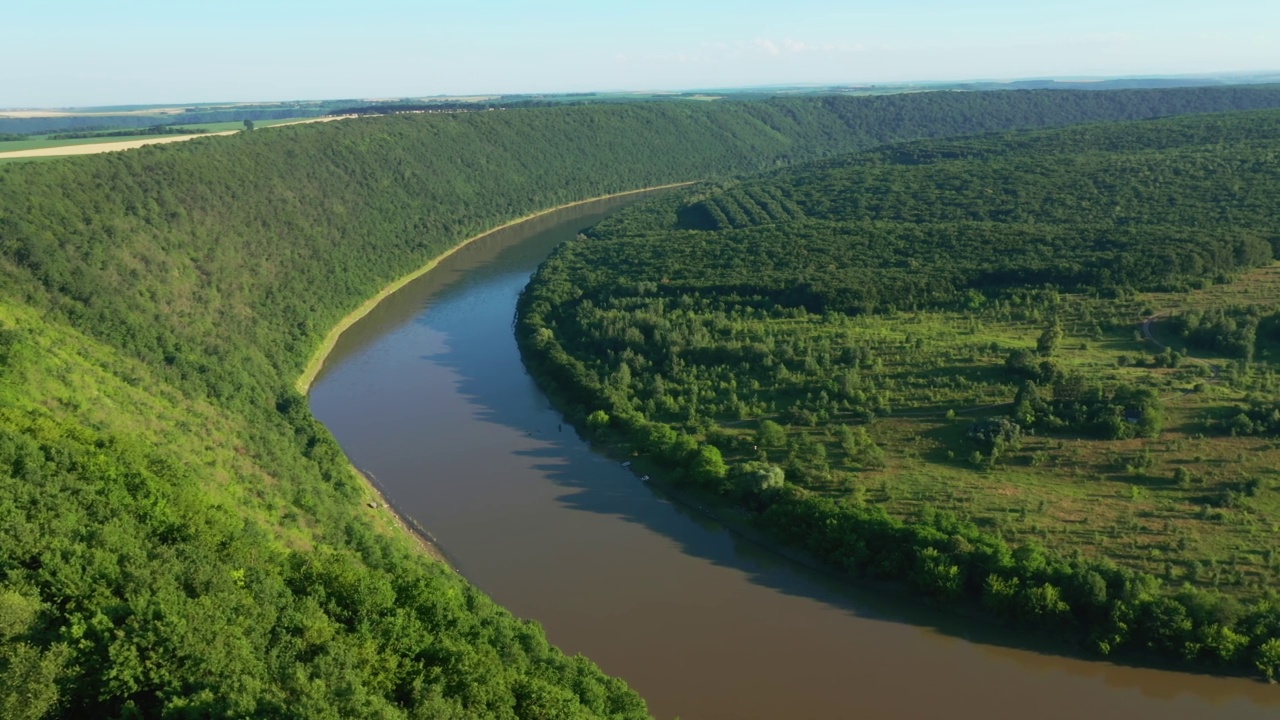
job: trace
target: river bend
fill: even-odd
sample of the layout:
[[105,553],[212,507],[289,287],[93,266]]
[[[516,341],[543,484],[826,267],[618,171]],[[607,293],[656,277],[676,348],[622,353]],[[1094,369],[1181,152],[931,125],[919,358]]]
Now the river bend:
[[565,425],[522,368],[512,331],[515,300],[532,272],[554,246],[624,205],[633,197],[595,202],[545,215],[474,241],[386,300],[342,336],[310,392],[312,412],[329,427],[358,468],[372,474],[398,511],[431,531],[459,572],[515,614],[541,622],[550,640],[568,653],[583,653],[639,690],[659,718],[966,718],[1021,717],[1104,720],[1280,718],[1280,689],[1255,682],[1131,668],[1019,650],[1017,638],[847,586],[739,538],[696,510],[674,503],[615,463],[595,454]]

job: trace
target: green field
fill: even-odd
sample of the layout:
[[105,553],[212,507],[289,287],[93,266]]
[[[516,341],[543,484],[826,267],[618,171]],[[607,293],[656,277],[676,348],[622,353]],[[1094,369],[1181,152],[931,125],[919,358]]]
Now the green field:
[[[135,141],[170,137],[142,134],[137,135],[65,139],[49,139],[49,135],[37,135],[25,140],[7,141],[0,142],[0,154],[7,152],[58,147]],[[174,127],[207,133],[214,133],[239,130],[243,129],[243,122],[221,122],[178,126]],[[264,128],[304,120],[309,118],[293,118],[289,119],[255,121],[255,128]]]
[[36,136],[26,140],[0,142],[0,153],[27,150],[84,145],[89,145],[159,138],[166,136],[144,135],[133,135],[124,137],[84,138],[51,140],[44,136]]

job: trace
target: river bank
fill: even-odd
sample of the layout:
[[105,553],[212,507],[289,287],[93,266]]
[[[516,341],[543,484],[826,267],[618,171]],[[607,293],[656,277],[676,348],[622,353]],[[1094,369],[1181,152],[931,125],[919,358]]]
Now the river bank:
[[363,318],[386,298],[437,267],[440,263],[471,243],[527,221],[559,211],[603,200],[626,197],[632,195],[690,185],[694,182],[680,182],[603,195],[559,205],[522,216],[463,240],[451,249],[435,257],[420,267],[388,284],[332,327],[301,373],[295,385],[300,394],[307,394],[342,333]]
[[457,569],[434,536],[411,517],[400,512],[386,494],[372,473],[361,470],[352,465],[351,470],[362,482],[368,492],[368,496],[362,501],[371,512],[386,511],[390,519],[387,527],[405,533],[414,540],[425,554],[456,573]]

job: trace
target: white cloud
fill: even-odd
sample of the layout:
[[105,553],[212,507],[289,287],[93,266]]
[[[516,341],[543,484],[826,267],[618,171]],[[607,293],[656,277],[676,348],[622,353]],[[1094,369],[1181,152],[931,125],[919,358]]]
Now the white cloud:
[[[774,57],[805,55],[817,56],[842,54],[865,51],[866,47],[860,43],[838,42],[812,42],[788,37],[778,42],[770,38],[757,37],[749,43],[739,43],[737,47],[740,52],[746,50]],[[703,46],[717,50],[725,49],[724,43]]]
[[752,41],[752,45],[769,55],[773,56],[777,56],[781,54],[780,50],[774,42],[765,38],[757,38]]

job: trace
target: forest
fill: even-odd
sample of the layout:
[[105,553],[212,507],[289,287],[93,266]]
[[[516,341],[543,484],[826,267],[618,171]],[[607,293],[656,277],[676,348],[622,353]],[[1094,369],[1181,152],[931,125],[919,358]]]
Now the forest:
[[542,265],[520,298],[517,331],[526,365],[571,420],[594,441],[631,457],[638,468],[706,495],[760,527],[855,577],[902,582],[933,602],[981,609],[1003,622],[1036,630],[1095,653],[1273,677],[1280,673],[1280,471],[1280,405],[1270,345],[1276,340],[1280,112],[1256,111],[905,142],[738,179],[705,183],[623,210],[562,246]]
[[[372,118],[199,139],[120,153],[0,166],[0,717],[77,717],[643,717],[645,703],[621,681],[550,646],[536,623],[518,620],[425,553],[382,511],[293,384],[331,326],[385,285],[480,231],[539,209],[602,194],[676,181],[730,177],[905,139],[1280,104],[1280,90],[1264,88],[1084,93],[1041,92],[917,94],[890,99],[806,98],[748,103],[639,103]],[[1222,235],[1204,261],[1227,274],[1241,268],[1256,249],[1252,237],[1237,240],[1247,257],[1218,257],[1236,240]],[[885,392],[850,377],[850,393],[874,414]],[[762,311],[808,323],[801,304]]]

